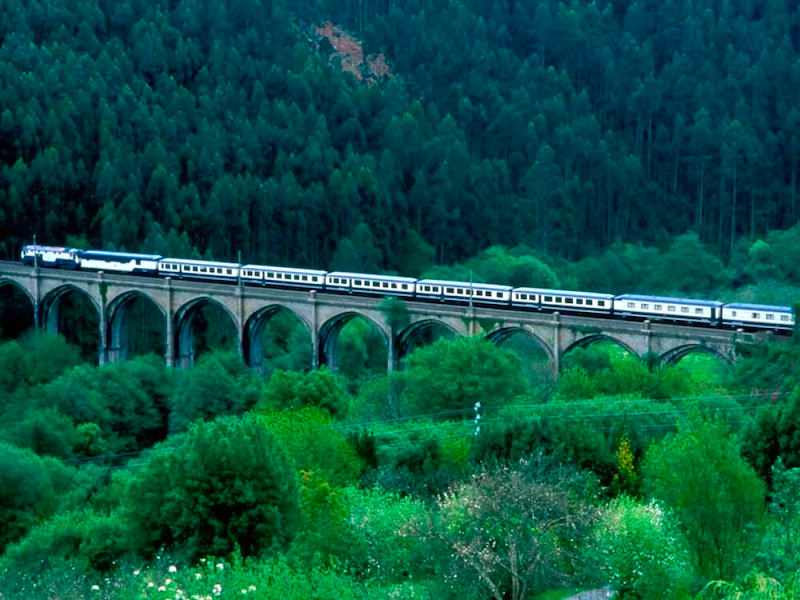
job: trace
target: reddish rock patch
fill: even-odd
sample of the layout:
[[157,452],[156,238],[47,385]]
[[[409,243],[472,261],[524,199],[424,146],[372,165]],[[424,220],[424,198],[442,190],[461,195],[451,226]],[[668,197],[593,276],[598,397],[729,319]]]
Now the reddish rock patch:
[[337,55],[341,61],[342,69],[351,73],[359,80],[376,80],[385,77],[391,77],[391,71],[383,54],[364,56],[362,45],[360,41],[346,32],[340,27],[334,25],[330,22],[326,22],[320,26],[314,28],[314,32],[321,37],[327,38],[335,50]]

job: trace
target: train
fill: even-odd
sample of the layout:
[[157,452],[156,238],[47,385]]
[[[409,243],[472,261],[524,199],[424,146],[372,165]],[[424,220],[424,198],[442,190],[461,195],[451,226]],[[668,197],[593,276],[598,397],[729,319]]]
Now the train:
[[291,289],[320,290],[336,293],[406,297],[425,301],[482,306],[643,320],[692,323],[696,325],[756,330],[789,331],[793,329],[795,321],[791,307],[633,294],[615,294],[511,286],[474,282],[464,282],[385,275],[319,270],[165,257],[159,255],[97,250],[84,250],[57,246],[25,245],[21,251],[21,261],[26,265],[48,268],[109,272],[151,277],[167,277]]

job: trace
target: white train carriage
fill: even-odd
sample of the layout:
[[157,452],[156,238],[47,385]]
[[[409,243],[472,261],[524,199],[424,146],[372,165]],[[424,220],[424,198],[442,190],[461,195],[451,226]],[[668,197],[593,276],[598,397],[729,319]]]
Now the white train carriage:
[[512,287],[503,285],[425,279],[416,281],[416,296],[420,298],[431,298],[446,301],[469,302],[471,297],[473,303],[510,304]]
[[239,265],[236,263],[170,258],[164,258],[159,262],[158,267],[159,275],[166,277],[203,279],[227,281],[237,281],[239,277]]
[[643,295],[626,294],[614,297],[614,314],[620,316],[633,316],[648,319],[679,321],[700,321],[715,325],[720,322],[722,302],[716,301],[688,299]]
[[255,283],[265,285],[310,288],[324,288],[326,271],[317,270],[253,265],[244,265],[242,269],[242,280],[248,283]]
[[562,312],[566,311],[588,313],[612,314],[614,296],[610,294],[589,292],[532,288],[514,288],[512,295],[512,306],[538,308],[542,310]]
[[336,291],[345,291],[353,293],[361,293],[402,296],[414,296],[414,285],[417,280],[414,278],[384,275],[378,275],[342,272],[327,272],[325,279],[325,289]]
[[157,255],[97,250],[87,250],[79,253],[78,260],[80,269],[134,274],[157,275],[159,263],[163,256]]
[[722,306],[722,321],[724,325],[752,328],[783,330],[791,330],[794,326],[794,316],[791,308],[782,306],[765,305],[742,303],[733,303]]
[[73,248],[55,246],[27,245],[22,248],[21,255],[21,259],[24,265],[30,266],[35,265],[50,268],[59,268],[74,269],[78,267],[78,257],[80,250]]

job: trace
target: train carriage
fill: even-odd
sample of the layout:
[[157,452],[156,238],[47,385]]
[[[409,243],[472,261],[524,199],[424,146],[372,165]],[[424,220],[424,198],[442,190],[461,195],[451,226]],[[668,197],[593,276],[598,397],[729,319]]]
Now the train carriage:
[[416,281],[416,296],[420,298],[430,298],[442,301],[451,301],[467,303],[472,299],[473,303],[481,304],[485,303],[509,305],[512,287],[500,285],[481,283],[426,279]]
[[74,269],[78,267],[78,257],[81,251],[79,249],[57,246],[27,245],[22,248],[20,257],[24,265],[32,266],[36,265],[47,268],[59,268]]
[[741,303],[733,303],[722,306],[722,321],[725,325],[752,328],[763,328],[779,330],[791,330],[794,326],[794,316],[792,311],[789,307]]
[[325,279],[325,288],[334,291],[346,291],[350,293],[359,293],[404,296],[414,296],[414,285],[417,280],[413,278],[395,276],[366,274],[343,272],[328,272]]
[[679,321],[697,321],[715,325],[720,322],[722,302],[716,301],[627,294],[614,297],[614,315],[623,316],[633,316],[648,319]]
[[159,262],[158,269],[160,275],[167,277],[201,279],[224,281],[238,281],[239,275],[239,265],[235,263],[171,258],[164,258]]
[[244,265],[242,269],[242,280],[248,283],[258,283],[264,285],[270,285],[278,287],[295,287],[320,289],[324,287],[326,271],[317,270],[254,265]]
[[514,288],[512,298],[512,306],[535,308],[549,311],[612,314],[614,296],[610,294],[588,292],[531,288]]
[[96,250],[87,250],[79,253],[78,260],[80,269],[144,275],[157,275],[159,271],[159,262],[163,257],[158,255]]

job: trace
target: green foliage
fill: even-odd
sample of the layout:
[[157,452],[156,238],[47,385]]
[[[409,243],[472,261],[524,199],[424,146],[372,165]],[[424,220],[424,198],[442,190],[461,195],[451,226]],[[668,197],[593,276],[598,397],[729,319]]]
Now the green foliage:
[[474,405],[479,402],[484,406],[503,405],[526,393],[527,383],[522,373],[521,362],[518,356],[511,352],[498,348],[489,342],[478,338],[457,338],[450,340],[441,338],[429,346],[417,349],[407,359],[407,369],[402,401],[409,415],[435,415],[441,418],[470,418],[474,416]]
[[357,537],[359,554],[354,554],[353,559],[364,570],[364,574],[381,584],[402,582],[410,579],[417,581],[434,575],[436,561],[430,544],[426,543],[413,533],[421,527],[426,517],[425,505],[419,500],[378,489],[345,488],[342,492],[348,511],[348,522],[353,534]]
[[256,404],[261,392],[261,384],[258,378],[236,354],[220,352],[204,355],[193,369],[187,371],[185,380],[173,396],[169,421],[169,428],[171,432],[185,431],[196,420],[210,420],[220,415],[241,415]]
[[127,533],[124,525],[117,515],[105,516],[95,514],[90,511],[81,511],[57,515],[37,526],[20,542],[8,548],[0,561],[0,572],[7,569],[21,572],[37,564],[42,569],[51,569],[68,566],[81,573],[92,574],[96,572],[107,572],[115,568],[115,562],[127,553]]
[[273,374],[263,391],[263,397],[258,409],[265,410],[299,409],[305,407],[316,407],[325,410],[334,418],[341,418],[347,413],[347,395],[336,376],[325,367],[319,370],[307,373],[300,373],[284,371],[278,371]]
[[[593,358],[590,351],[579,356],[577,362],[578,366],[569,368],[560,375],[555,394],[556,401],[573,401],[592,398],[598,396],[611,396],[636,395],[655,400],[665,400],[690,396],[694,389],[693,381],[679,368],[668,366],[651,368],[642,360],[632,357],[614,362],[612,368],[606,368],[603,358]],[[594,372],[590,372],[580,365],[581,361]]]
[[191,427],[185,436],[171,445],[161,445],[150,454],[145,463],[130,480],[122,508],[122,513],[130,528],[135,549],[151,556],[162,546],[192,561],[205,555],[228,556],[238,550],[245,556],[258,556],[285,549],[294,537],[298,524],[298,491],[294,474],[279,442],[258,419],[223,417],[214,421],[197,423]]
[[313,407],[277,411],[265,411],[260,414],[260,420],[277,442],[279,446],[285,450],[297,471],[313,472],[323,480],[337,487],[349,485],[355,483],[361,473],[363,465],[354,448],[342,433],[338,431],[330,415],[322,409]]
[[598,555],[605,580],[609,582],[619,598],[673,599],[687,592],[693,580],[691,560],[687,545],[672,515],[655,502],[645,504],[624,496],[613,500],[601,510],[601,515],[594,529],[595,550]]
[[736,440],[720,421],[705,419],[694,413],[680,428],[678,433],[669,436],[649,449],[642,470],[645,494],[661,501],[675,513],[692,552],[694,566],[699,576],[705,579],[729,579],[741,574],[752,561],[757,535],[764,516],[764,486],[753,470],[740,456]]
[[10,394],[17,390],[19,386],[34,386],[51,381],[78,364],[80,359],[77,349],[67,344],[63,337],[49,335],[42,333],[32,333],[20,341],[4,342],[0,347],[0,389],[5,394]]
[[53,515],[59,507],[60,497],[71,483],[72,474],[70,470],[54,459],[37,457],[31,450],[18,448],[0,441],[0,548],[4,549],[8,544],[18,541],[35,526]]
[[787,469],[779,457],[777,463],[771,468],[772,493],[768,507],[770,518],[762,543],[762,548],[758,556],[758,564],[764,571],[781,580],[786,580],[798,570],[798,561],[796,549],[800,543],[800,468]]
[[529,592],[536,592],[577,582],[591,574],[586,559],[580,550],[578,541],[588,536],[597,512],[587,503],[585,480],[572,469],[556,466],[540,455],[511,466],[496,466],[483,469],[466,482],[439,497],[430,517],[428,534],[439,541],[443,548],[441,558],[448,585],[454,595],[486,597],[519,600],[527,598]]

